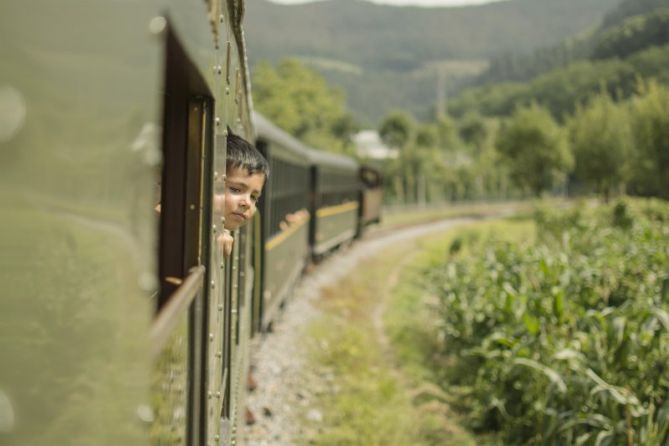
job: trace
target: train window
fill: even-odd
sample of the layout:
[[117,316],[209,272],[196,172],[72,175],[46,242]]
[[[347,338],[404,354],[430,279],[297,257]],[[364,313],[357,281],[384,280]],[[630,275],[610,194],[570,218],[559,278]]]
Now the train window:
[[344,203],[349,201],[353,201],[357,200],[358,188],[358,181],[354,172],[342,171],[337,171],[322,169],[320,176],[320,184],[318,185],[319,199],[318,207],[332,206]]
[[361,179],[365,186],[370,188],[377,187],[381,184],[381,178],[380,174],[376,171],[372,170],[368,168],[361,168],[360,175]]
[[204,160],[211,155],[212,143],[210,133],[206,129],[211,127],[211,100],[205,96],[194,94],[189,84],[193,82],[193,74],[189,74],[186,68],[190,63],[180,51],[168,51],[167,65],[178,64],[181,68],[168,70],[166,78],[164,113],[162,185],[161,197],[159,259],[159,276],[161,280],[158,307],[161,308],[179,285],[179,280],[187,276],[189,270],[195,266],[201,264],[204,255],[203,248],[208,245],[204,239],[209,231],[202,231],[202,226],[209,216],[205,214],[209,207],[203,204],[209,199],[206,187],[209,174],[204,167]]
[[[151,428],[160,444],[170,436],[169,444],[200,445],[206,434],[206,401],[204,397],[206,348],[205,337],[208,290],[208,272],[205,266],[208,258],[210,210],[212,173],[206,164],[213,154],[213,103],[206,84],[180,44],[175,34],[168,29],[166,40],[162,141],[163,157],[158,208],[159,230],[158,262],[159,290],[156,306],[156,315],[151,334],[152,351],[155,355],[156,373],[179,378],[174,388],[152,389],[160,396],[152,399],[161,402],[154,407],[157,425]],[[176,411],[174,404],[185,416],[180,424],[169,418]],[[156,382],[169,382],[164,379]]]
[[270,238],[280,232],[294,215],[301,211],[306,210],[307,206],[305,191],[305,187],[307,180],[308,171],[306,166],[287,161],[270,155],[271,171],[269,193],[269,206],[265,206],[266,212],[265,218],[268,223],[267,232],[267,237]]

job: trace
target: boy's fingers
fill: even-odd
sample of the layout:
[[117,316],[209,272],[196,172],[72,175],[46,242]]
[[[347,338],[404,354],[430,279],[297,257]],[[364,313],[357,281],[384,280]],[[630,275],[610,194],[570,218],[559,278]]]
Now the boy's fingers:
[[224,229],[223,233],[217,239],[220,248],[223,252],[226,257],[231,255],[233,246],[234,240],[229,231]]

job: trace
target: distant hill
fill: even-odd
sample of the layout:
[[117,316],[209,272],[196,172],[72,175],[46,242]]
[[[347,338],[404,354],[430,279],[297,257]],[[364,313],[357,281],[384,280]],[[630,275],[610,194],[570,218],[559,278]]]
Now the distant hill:
[[623,58],[647,47],[655,45],[662,45],[669,42],[669,0],[624,0],[619,5],[606,14],[600,26],[576,38],[570,38],[550,47],[537,49],[526,53],[517,52],[501,54],[493,58],[488,69],[475,79],[470,80],[471,85],[483,85],[504,82],[526,82],[542,74],[580,60],[619,57]]
[[663,7],[669,6],[669,0],[623,0],[617,7],[608,13],[606,15],[603,20],[602,28],[606,28],[622,24],[626,19],[630,17],[647,13]]
[[497,60],[481,78],[488,77],[484,85],[466,89],[449,101],[448,108],[451,115],[460,116],[475,112],[490,116],[508,116],[518,106],[535,102],[547,108],[558,120],[564,120],[573,114],[577,106],[584,103],[604,90],[617,100],[623,100],[639,93],[639,80],[652,80],[661,84],[669,85],[669,5],[669,0],[646,2],[644,7],[651,8],[639,14],[630,13],[643,11],[635,0],[626,0],[618,9],[606,17],[619,17],[614,21],[607,21],[590,35],[575,42],[565,42],[559,46],[539,51],[524,57],[511,57]]
[[477,6],[446,8],[397,7],[374,4],[360,0],[332,0],[292,6],[274,4],[264,0],[253,0],[246,3],[246,32],[251,63],[261,59],[274,61],[289,56],[298,57],[310,63],[346,90],[352,111],[360,118],[374,123],[392,108],[404,108],[419,116],[428,112],[435,96],[436,66],[443,66],[452,89],[461,77],[477,74],[486,67],[486,61],[500,53],[525,52],[555,44],[567,37],[596,26],[606,14],[619,4],[621,0],[513,0]]

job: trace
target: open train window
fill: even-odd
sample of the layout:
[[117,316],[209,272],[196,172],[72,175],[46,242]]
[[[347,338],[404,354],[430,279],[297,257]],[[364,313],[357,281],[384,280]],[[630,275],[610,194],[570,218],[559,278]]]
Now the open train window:
[[[213,156],[213,100],[204,80],[169,27],[166,36],[165,69],[163,107],[162,163],[158,212],[159,226],[158,264],[159,290],[156,306],[156,317],[152,329],[152,349],[165,353],[156,360],[156,373],[168,374],[171,382],[177,377],[182,383],[173,389],[167,388],[156,389],[162,406],[155,407],[157,423],[163,419],[169,430],[179,432],[174,439],[177,443],[191,445],[202,444],[206,435],[205,371],[204,366],[207,352],[204,332],[207,310],[209,272],[206,267],[209,258],[211,209],[212,196],[211,187],[213,174],[210,161]],[[177,407],[185,415],[183,423],[175,423],[170,417]],[[151,431],[162,432],[161,425]]]
[[360,170],[360,177],[364,185],[368,188],[372,188],[380,186],[381,182],[381,176],[379,172],[368,167],[362,166]]
[[203,251],[208,244],[205,239],[209,231],[203,231],[203,224],[211,218],[206,214],[210,207],[203,205],[211,199],[207,185],[211,183],[210,173],[205,167],[205,160],[212,156],[211,126],[212,118],[212,103],[205,84],[172,33],[168,37],[167,65],[164,96],[163,163],[161,186],[161,196],[159,262],[160,291],[158,303],[159,309],[165,304],[191,268],[201,264],[207,253]]

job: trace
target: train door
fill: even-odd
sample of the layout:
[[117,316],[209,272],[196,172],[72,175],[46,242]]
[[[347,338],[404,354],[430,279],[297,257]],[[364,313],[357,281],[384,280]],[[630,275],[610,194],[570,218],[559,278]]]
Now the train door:
[[244,136],[248,134],[249,123],[240,56],[228,30],[228,40],[213,56],[214,69],[207,79],[189,56],[198,57],[191,45],[189,53],[181,44],[176,33],[168,33],[167,41],[163,135],[163,161],[160,204],[159,291],[153,341],[157,367],[153,397],[156,422],[152,425],[154,444],[204,445],[235,444],[241,411],[248,360],[247,355],[250,324],[250,307],[247,303],[253,281],[253,270],[250,264],[253,234],[248,225],[235,233],[234,253],[226,259],[216,240],[224,226],[224,194],[227,127],[234,127],[236,132]]
[[157,314],[150,334],[155,365],[152,378],[153,422],[151,429],[151,444],[205,445],[209,426],[217,426],[220,412],[212,409],[207,397],[216,384],[206,372],[216,365],[207,364],[209,353],[217,347],[210,340],[207,321],[209,310],[211,271],[209,260],[212,183],[211,159],[213,155],[212,127],[213,119],[212,114],[213,100],[202,79],[180,44],[175,34],[168,32],[167,41],[164,99],[162,171],[160,175],[160,198],[157,208],[159,223],[158,270],[160,283],[156,304]]

